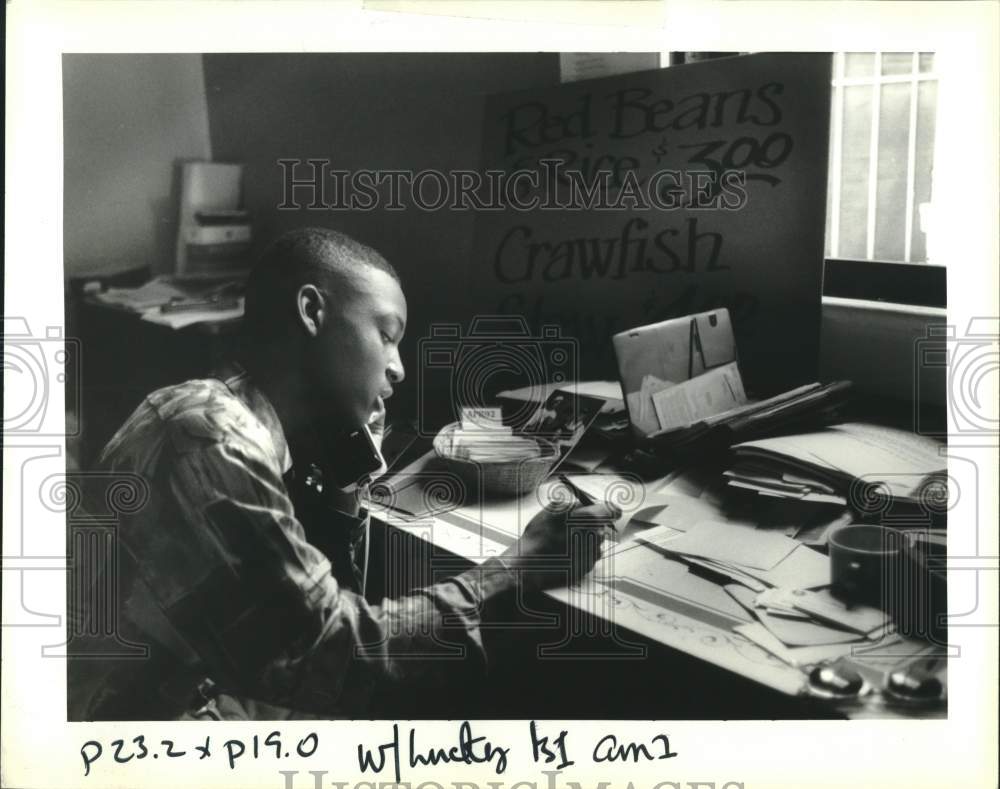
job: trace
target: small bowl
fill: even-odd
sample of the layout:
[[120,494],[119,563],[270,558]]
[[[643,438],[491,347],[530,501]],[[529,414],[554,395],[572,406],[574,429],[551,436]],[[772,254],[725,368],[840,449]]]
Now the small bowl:
[[535,489],[545,478],[560,455],[559,447],[550,440],[535,436],[518,436],[532,439],[539,445],[540,456],[520,460],[476,461],[451,455],[450,448],[454,431],[460,428],[460,423],[456,422],[447,425],[440,430],[433,442],[434,450],[446,467],[470,486],[482,485],[483,493],[502,495],[522,495]]

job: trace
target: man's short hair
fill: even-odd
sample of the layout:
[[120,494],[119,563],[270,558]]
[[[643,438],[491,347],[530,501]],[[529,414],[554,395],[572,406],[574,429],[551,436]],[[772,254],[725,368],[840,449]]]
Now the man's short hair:
[[267,247],[254,266],[247,281],[244,320],[244,334],[250,339],[261,339],[283,333],[291,325],[295,312],[295,294],[302,285],[311,283],[334,296],[337,289],[345,287],[367,267],[384,271],[399,283],[399,276],[390,263],[375,250],[338,231],[326,228],[308,227],[290,231],[280,236]]

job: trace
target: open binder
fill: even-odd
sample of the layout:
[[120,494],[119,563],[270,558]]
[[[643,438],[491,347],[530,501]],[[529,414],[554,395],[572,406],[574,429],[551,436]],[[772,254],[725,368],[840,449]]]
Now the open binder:
[[726,447],[736,442],[786,431],[810,429],[839,419],[852,385],[847,381],[807,384],[761,401],[751,401],[743,390],[734,335],[728,310],[720,309],[631,329],[612,337],[632,433],[637,437],[639,447],[660,454],[698,447]]

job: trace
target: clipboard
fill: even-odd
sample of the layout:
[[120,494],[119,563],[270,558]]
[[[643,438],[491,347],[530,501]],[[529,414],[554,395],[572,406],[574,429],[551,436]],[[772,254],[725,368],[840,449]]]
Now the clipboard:
[[644,437],[658,431],[660,426],[654,409],[639,398],[645,381],[658,381],[667,386],[687,381],[709,370],[737,360],[736,345],[728,309],[722,308],[638,327],[613,335],[612,341],[630,423],[635,433]]

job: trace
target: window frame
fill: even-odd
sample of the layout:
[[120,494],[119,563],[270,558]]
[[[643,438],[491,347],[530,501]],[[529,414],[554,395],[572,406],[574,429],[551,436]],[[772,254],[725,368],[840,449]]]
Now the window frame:
[[826,258],[824,264],[822,296],[927,307],[947,308],[947,268],[943,265],[924,263],[909,263],[841,258]]
[[[839,222],[838,200],[839,194],[839,175],[832,170],[840,164],[839,145],[841,140],[843,116],[843,89],[849,86],[871,86],[873,91],[874,112],[877,112],[881,86],[892,83],[910,83],[914,91],[920,81],[939,81],[936,69],[921,72],[919,63],[920,51],[913,51],[910,74],[882,75],[882,52],[873,52],[873,70],[871,76],[847,77],[845,71],[847,52],[833,52],[831,131],[830,179],[838,178],[832,189],[834,204],[829,208],[828,230],[833,233],[829,256],[824,259],[822,296],[927,307],[947,308],[947,285],[946,266],[938,263],[890,261],[869,257],[865,259],[837,255]],[[908,188],[906,213],[905,254],[909,255],[912,236],[914,157],[916,110],[915,92],[911,100],[907,171]],[[874,191],[876,180],[878,123],[873,120],[871,136],[872,155],[870,163],[869,184],[868,251],[871,256],[874,240]]]

